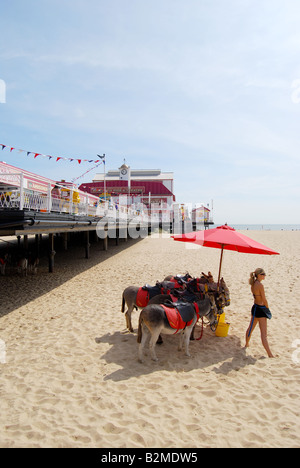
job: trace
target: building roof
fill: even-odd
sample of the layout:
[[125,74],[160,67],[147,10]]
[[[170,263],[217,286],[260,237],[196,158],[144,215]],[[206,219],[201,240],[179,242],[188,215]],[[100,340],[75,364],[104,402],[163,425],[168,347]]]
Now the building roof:
[[[139,189],[140,196],[147,196],[150,192],[152,196],[158,195],[173,196],[173,193],[164,185],[162,181],[141,181],[131,180],[130,189]],[[104,181],[99,181],[91,183],[84,183],[80,185],[79,189],[86,192],[91,193],[95,193],[95,189],[104,189]],[[112,193],[114,188],[128,187],[128,181],[120,180],[106,180],[106,190]],[[135,194],[138,191],[134,190]]]
[[198,211],[199,209],[199,211],[204,209],[204,211],[210,211],[210,209],[209,209],[203,205],[200,205],[202,206],[196,208],[192,210],[193,213]]

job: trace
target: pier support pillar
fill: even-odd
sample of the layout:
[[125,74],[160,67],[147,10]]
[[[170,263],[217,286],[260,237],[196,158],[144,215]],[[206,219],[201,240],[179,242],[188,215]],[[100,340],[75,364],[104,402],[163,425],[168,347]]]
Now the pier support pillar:
[[90,258],[90,246],[91,244],[89,242],[89,231],[86,231],[85,234],[85,258]]
[[35,237],[35,252],[37,257],[39,258],[40,254],[40,238],[39,234],[36,234]]
[[55,234],[51,233],[49,235],[49,273],[52,273],[54,270],[54,257],[56,253],[54,250],[54,235]]
[[68,234],[69,233],[65,232],[63,234],[63,245],[64,251],[67,251],[68,249]]
[[24,248],[25,252],[28,252],[28,235],[24,235]]

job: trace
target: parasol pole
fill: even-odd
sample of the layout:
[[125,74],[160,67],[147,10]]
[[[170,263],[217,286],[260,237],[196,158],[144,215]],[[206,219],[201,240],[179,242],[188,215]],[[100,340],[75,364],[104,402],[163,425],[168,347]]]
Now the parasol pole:
[[218,280],[217,287],[218,292],[219,290],[221,274],[221,270],[223,257],[224,248],[225,244],[221,244],[222,248],[221,246],[221,252],[219,268]]

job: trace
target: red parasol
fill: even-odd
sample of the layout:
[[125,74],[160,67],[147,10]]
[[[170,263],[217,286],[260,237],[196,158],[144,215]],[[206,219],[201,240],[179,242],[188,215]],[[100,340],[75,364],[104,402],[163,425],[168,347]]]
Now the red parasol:
[[233,228],[227,225],[223,225],[213,229],[193,232],[185,234],[172,236],[175,241],[189,242],[203,246],[221,249],[221,254],[218,281],[218,286],[220,281],[223,252],[225,250],[229,250],[246,253],[270,255],[279,255],[279,253],[269,248],[238,232]]

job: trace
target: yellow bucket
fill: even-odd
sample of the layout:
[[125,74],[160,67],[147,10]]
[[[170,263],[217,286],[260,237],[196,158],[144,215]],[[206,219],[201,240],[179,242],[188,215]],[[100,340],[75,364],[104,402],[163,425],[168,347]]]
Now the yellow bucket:
[[229,329],[230,325],[230,323],[224,322],[219,322],[218,327],[217,325],[216,333],[215,331],[216,336],[221,337],[226,337],[228,334]]
[[216,317],[218,317],[218,323],[224,323],[225,321],[225,314],[224,312]]

